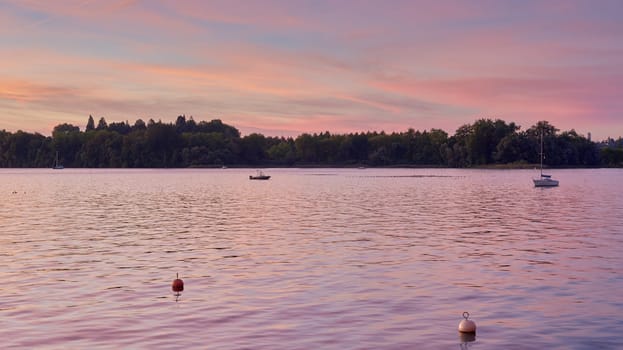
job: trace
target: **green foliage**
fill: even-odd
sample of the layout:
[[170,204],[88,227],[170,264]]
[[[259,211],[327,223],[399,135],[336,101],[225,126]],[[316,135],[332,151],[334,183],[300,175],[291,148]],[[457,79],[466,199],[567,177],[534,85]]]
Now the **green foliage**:
[[50,167],[58,151],[60,162],[67,167],[196,167],[273,165],[278,166],[350,166],[366,164],[372,166],[434,166],[467,167],[497,164],[534,164],[539,162],[540,134],[544,132],[545,163],[551,166],[623,166],[623,140],[597,144],[571,130],[560,133],[546,121],[541,121],[523,132],[517,124],[495,119],[478,119],[474,123],[461,125],[451,137],[445,131],[437,129],[418,131],[412,129],[398,133],[375,132],[342,134],[321,133],[317,134],[303,134],[295,138],[268,137],[255,133],[242,137],[235,127],[225,124],[220,119],[196,122],[193,118],[180,115],[173,124],[150,119],[147,123],[138,118],[132,125],[128,121],[108,123],[101,117],[96,127],[92,116],[88,117],[86,130],[82,133],[79,127],[69,124],[59,124],[52,130],[52,138],[20,131],[13,133],[0,130],[0,167]]
[[0,133],[0,167],[45,167],[52,166],[53,159],[50,140],[39,133],[32,134],[21,131],[12,134],[3,130]]
[[601,164],[605,166],[612,167],[623,167],[623,148],[612,148],[608,147],[600,150]]
[[69,124],[65,123],[55,126],[52,133],[52,137],[56,137],[69,134],[72,133],[76,133],[80,132],[80,131],[79,127]]
[[275,164],[282,165],[293,165],[296,160],[296,150],[294,141],[290,138],[291,139],[281,139],[276,141],[267,151],[267,155],[271,162]]
[[101,117],[99,120],[98,124],[96,128],[96,130],[106,130],[108,127],[107,123],[104,117]]
[[260,134],[254,133],[244,137],[240,141],[240,154],[242,159],[244,163],[253,165],[263,163],[267,158],[266,151],[265,151],[267,142],[265,137]]
[[95,129],[95,125],[93,117],[90,114],[89,116],[85,131],[93,131]]

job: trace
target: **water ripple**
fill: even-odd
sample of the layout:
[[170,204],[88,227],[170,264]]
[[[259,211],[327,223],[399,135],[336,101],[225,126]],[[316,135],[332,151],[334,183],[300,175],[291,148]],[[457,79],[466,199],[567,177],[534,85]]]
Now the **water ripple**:
[[[623,287],[621,249],[623,245],[623,190],[619,184],[621,170],[558,170],[561,186],[551,189],[535,189],[531,184],[532,171],[425,169],[270,169],[271,181],[248,181],[249,170],[7,170],[0,170],[0,252],[4,297],[0,302],[2,345],[11,348],[107,348],[332,349],[476,348],[483,349],[565,349],[620,348],[623,344],[617,331],[622,328],[623,303],[615,292]],[[478,323],[479,331],[473,344],[459,337],[455,327],[466,309]],[[186,282],[184,293],[174,296],[169,285],[177,272]]]

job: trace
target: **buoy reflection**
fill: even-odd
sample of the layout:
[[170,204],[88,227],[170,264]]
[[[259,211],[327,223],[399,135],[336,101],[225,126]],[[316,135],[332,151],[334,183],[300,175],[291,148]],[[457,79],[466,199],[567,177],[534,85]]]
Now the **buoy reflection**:
[[474,342],[476,339],[476,334],[474,333],[459,333],[460,342],[463,344],[466,344],[470,342]]

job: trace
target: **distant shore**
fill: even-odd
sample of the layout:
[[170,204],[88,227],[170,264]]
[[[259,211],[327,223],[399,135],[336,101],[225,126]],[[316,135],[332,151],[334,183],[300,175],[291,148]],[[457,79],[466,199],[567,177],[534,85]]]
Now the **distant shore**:
[[[144,169],[220,169],[224,170],[231,169],[264,169],[268,168],[279,169],[352,169],[356,170],[375,169],[468,169],[491,170],[538,170],[540,164],[501,164],[481,165],[461,168],[438,165],[413,165],[409,164],[401,165],[376,166],[368,165],[355,166],[349,165],[335,165],[319,164],[315,165],[307,164],[284,165],[266,164],[247,165],[241,164],[239,165],[233,165],[225,167],[212,165],[200,166],[178,167],[64,167],[64,170],[81,169],[90,169],[94,170],[101,169],[133,169],[137,170]],[[544,169],[605,169],[621,169],[623,166],[560,166],[554,167],[544,166]],[[52,169],[48,167],[0,167],[0,169]]]
[[374,131],[363,133],[335,134],[328,132],[300,135],[295,138],[269,137],[259,134],[241,136],[238,129],[217,119],[197,122],[180,115],[174,124],[139,119],[132,125],[128,122],[114,122],[109,124],[102,117],[96,125],[93,117],[89,116],[86,129],[66,123],[55,126],[51,137],[19,131],[15,133],[0,130],[0,168],[44,168],[50,166],[73,168],[209,168],[231,167],[372,168],[465,168],[488,169],[530,169],[539,166],[541,157],[546,168],[562,168],[623,167],[623,138],[596,143],[572,130],[561,132],[545,120],[523,131],[514,123],[501,120],[481,119],[461,127],[451,136],[441,129],[387,133]]
[[[364,164],[358,165],[313,164],[300,164],[286,165],[266,164],[244,165],[233,165],[224,167],[220,166],[192,166],[187,168],[229,169],[227,168],[236,169],[271,168],[282,169],[293,168],[299,168],[303,169],[307,168],[352,169],[483,169],[502,170],[525,169],[530,170],[539,168],[540,164],[520,163],[510,163],[508,164],[499,164],[481,165],[469,167],[459,168],[440,165],[423,165],[403,164],[382,166],[368,165]],[[617,167],[607,166],[548,166],[544,165],[544,169],[586,169],[609,168],[623,168],[623,166]]]

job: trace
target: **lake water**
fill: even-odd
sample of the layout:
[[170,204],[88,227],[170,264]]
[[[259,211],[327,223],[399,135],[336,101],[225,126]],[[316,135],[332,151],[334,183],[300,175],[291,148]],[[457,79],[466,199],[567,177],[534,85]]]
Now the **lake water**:
[[[3,348],[74,349],[154,349],[158,348],[269,349],[609,349],[623,348],[623,169],[553,170],[561,185],[554,189],[533,188],[533,170],[379,169],[265,169],[273,177],[267,181],[249,181],[255,169],[168,170],[0,169],[0,291],[0,336]],[[461,337],[456,329],[465,310],[478,325],[475,340]],[[185,291],[177,298],[170,289],[177,272],[185,281]]]

